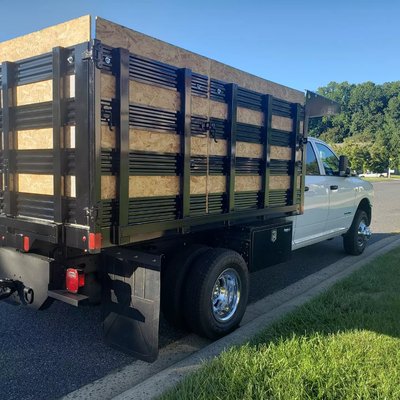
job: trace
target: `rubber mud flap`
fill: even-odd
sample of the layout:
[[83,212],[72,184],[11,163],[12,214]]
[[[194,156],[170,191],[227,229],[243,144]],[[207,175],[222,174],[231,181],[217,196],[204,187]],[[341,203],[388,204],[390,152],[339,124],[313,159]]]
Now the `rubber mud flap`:
[[114,248],[103,252],[103,296],[102,300],[103,314],[103,327],[104,339],[107,344],[139,359],[149,362],[155,361],[158,356],[158,346],[160,299],[160,275],[161,257],[121,248]]

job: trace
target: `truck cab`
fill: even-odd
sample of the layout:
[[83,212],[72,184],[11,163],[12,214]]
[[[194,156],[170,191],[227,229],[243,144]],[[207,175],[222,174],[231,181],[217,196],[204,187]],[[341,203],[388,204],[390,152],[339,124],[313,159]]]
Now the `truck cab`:
[[293,220],[294,230],[292,245],[293,250],[338,236],[343,235],[346,250],[351,254],[359,254],[364,250],[366,241],[370,236],[371,208],[373,193],[373,187],[370,183],[352,175],[349,170],[341,172],[339,166],[339,158],[326,142],[309,136],[307,144],[306,157],[305,191],[304,196],[304,214],[295,216]]

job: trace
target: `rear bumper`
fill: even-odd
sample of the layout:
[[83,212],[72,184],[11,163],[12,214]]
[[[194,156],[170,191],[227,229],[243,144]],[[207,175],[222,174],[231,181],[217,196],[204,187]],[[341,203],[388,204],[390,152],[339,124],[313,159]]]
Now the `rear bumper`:
[[25,254],[12,248],[2,247],[0,250],[0,279],[7,280],[11,280],[14,284],[16,289],[9,299],[26,305],[38,310],[44,304],[48,297],[48,293],[51,269],[54,262],[53,259],[30,253]]

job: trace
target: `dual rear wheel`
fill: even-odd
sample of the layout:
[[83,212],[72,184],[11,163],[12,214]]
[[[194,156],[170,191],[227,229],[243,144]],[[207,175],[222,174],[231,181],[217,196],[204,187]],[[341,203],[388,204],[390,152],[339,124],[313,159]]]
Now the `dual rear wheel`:
[[249,281],[247,265],[241,256],[235,251],[219,248],[210,248],[198,245],[191,245],[171,260],[165,272],[162,294],[162,304],[164,316],[174,325],[185,326],[197,334],[213,339],[226,335],[235,329],[239,324],[244,314],[247,304],[249,288]]

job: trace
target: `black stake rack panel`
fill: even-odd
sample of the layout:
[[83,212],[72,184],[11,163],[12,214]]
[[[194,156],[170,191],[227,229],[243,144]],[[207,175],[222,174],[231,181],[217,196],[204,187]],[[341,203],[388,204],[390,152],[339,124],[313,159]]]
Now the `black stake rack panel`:
[[[37,218],[60,230],[58,239],[51,238],[50,242],[87,249],[87,242],[80,242],[83,233],[102,234],[103,246],[130,243],[138,233],[165,232],[176,234],[196,229],[231,224],[239,221],[296,214],[300,209],[301,191],[298,181],[303,172],[302,161],[296,159],[303,134],[300,130],[300,121],[304,121],[304,111],[302,106],[199,74],[188,69],[173,66],[132,54],[124,49],[113,49],[96,41],[65,48],[54,48],[52,52],[17,62],[4,62],[1,66],[0,74],[3,97],[0,119],[4,145],[0,153],[1,172],[0,225],[13,234],[23,234],[26,226],[32,231]],[[131,80],[179,92],[181,108],[175,111],[131,103],[129,99],[129,84]],[[180,153],[163,153],[129,150],[129,129],[134,129],[174,133],[180,137]],[[131,176],[178,176],[180,190],[177,195],[136,198],[129,198],[129,180]],[[39,82],[52,80],[52,101],[16,106],[14,95],[17,86]],[[18,150],[15,138],[17,131],[38,129],[49,128],[53,130],[53,149]],[[53,195],[20,193],[13,184],[16,174],[53,175]],[[228,114],[227,119],[209,118],[191,114],[191,98],[195,96],[227,104]],[[228,141],[228,153],[224,156],[198,156],[191,154],[191,139],[195,136]],[[191,176],[223,176],[226,181],[226,192],[206,194],[190,194]],[[248,175],[260,176],[262,188],[255,191],[235,192],[235,177]],[[236,121],[238,106],[263,113],[265,122],[264,127]],[[236,145],[238,141],[262,145],[263,158],[236,157]],[[101,98],[101,74],[110,74],[115,78],[116,96],[113,100]],[[115,176],[117,198],[109,200],[101,199],[101,179],[107,175]],[[116,148],[110,149],[101,148],[101,124],[116,132]],[[293,129],[291,133],[271,128],[272,115],[293,119]],[[269,191],[269,179],[273,176],[289,176],[291,181],[290,189]],[[270,155],[271,145],[292,149],[291,160],[273,160]],[[65,98],[63,83],[66,77],[75,74],[75,97]],[[75,129],[75,148],[65,149],[63,133],[68,126]],[[64,180],[71,175],[76,177],[76,194],[67,198],[63,185]],[[21,224],[10,223],[17,219],[21,220]]]

